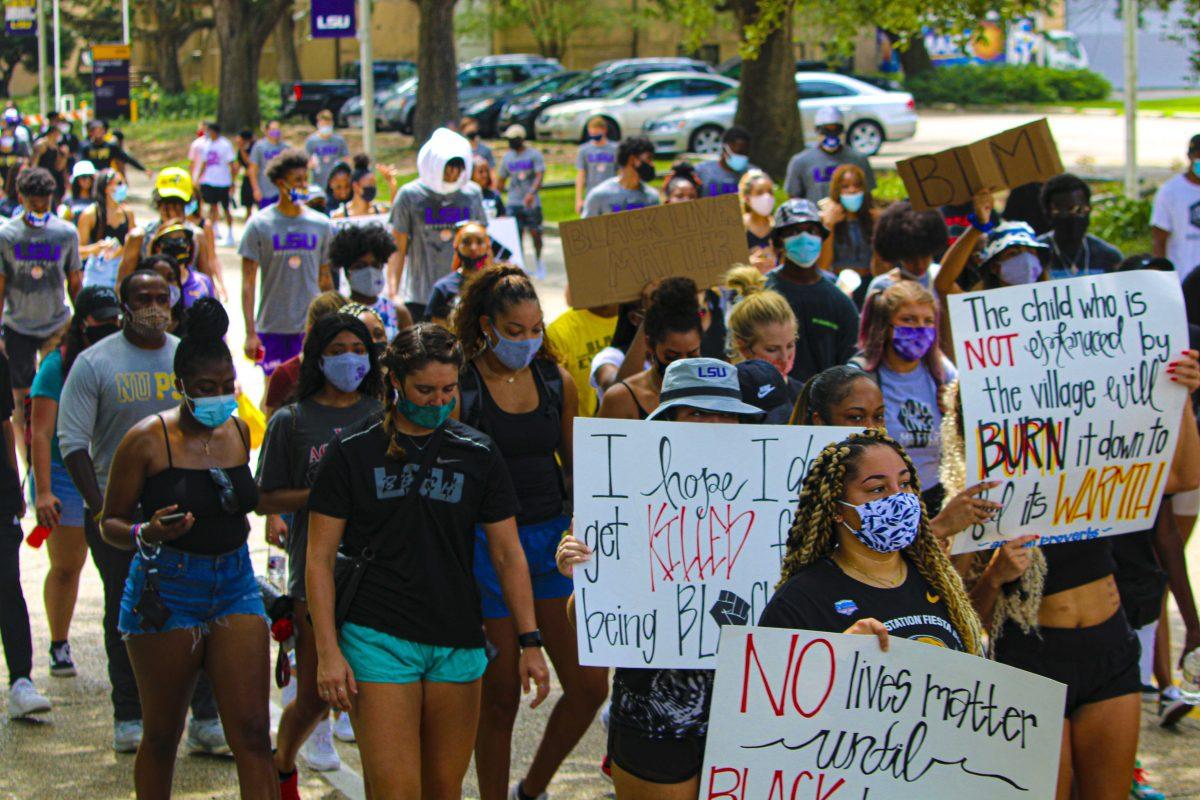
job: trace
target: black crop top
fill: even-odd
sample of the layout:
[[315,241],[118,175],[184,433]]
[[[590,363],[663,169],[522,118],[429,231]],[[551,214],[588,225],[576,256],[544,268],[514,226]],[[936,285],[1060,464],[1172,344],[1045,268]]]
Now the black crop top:
[[1048,566],[1043,591],[1044,597],[1078,587],[1115,573],[1116,565],[1112,550],[1112,541],[1108,538],[1098,538],[1089,540],[1051,545],[1042,548]]
[[180,512],[191,512],[195,518],[192,528],[182,536],[168,543],[171,548],[201,555],[216,555],[238,550],[247,540],[250,527],[246,515],[255,508],[258,500],[258,489],[249,467],[249,446],[238,424],[238,430],[247,451],[247,464],[221,469],[229,478],[236,500],[236,510],[231,513],[222,508],[219,489],[208,469],[175,468],[173,464],[165,420],[158,414],[166,442],[169,465],[167,469],[146,478],[141,497],[142,513],[147,520],[159,509],[177,504]]

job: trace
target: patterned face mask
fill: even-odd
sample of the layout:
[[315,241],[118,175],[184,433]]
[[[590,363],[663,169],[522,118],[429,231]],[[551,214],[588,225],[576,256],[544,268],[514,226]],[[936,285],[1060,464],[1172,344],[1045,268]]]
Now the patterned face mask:
[[921,504],[918,496],[908,492],[900,492],[890,496],[877,499],[861,505],[840,501],[844,505],[855,508],[859,515],[861,523],[859,530],[853,530],[843,519],[842,524],[865,546],[877,552],[888,553],[904,549],[914,542],[919,532],[921,515]]

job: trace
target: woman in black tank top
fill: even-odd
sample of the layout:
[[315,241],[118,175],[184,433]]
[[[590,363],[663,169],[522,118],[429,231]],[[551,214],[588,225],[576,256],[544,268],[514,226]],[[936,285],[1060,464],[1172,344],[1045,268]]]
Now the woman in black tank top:
[[[113,239],[122,245],[134,222],[133,213],[125,202],[128,188],[124,178],[116,170],[104,169],[97,174],[95,187],[97,202],[87,208],[80,214],[77,224],[80,240],[80,257],[85,260],[94,255],[107,255],[109,248],[105,241]],[[115,257],[120,254],[120,247],[114,249],[111,255]]]
[[189,334],[179,344],[174,357],[174,392],[183,399],[179,407],[139,422],[125,435],[114,457],[105,500],[101,533],[110,546],[135,551],[122,598],[118,627],[126,641],[143,709],[143,737],[134,767],[138,796],[169,796],[176,751],[186,712],[186,700],[202,668],[211,680],[230,748],[236,760],[243,797],[277,797],[278,777],[272,764],[268,704],[269,662],[267,621],[246,544],[249,527],[246,516],[257,504],[258,492],[249,468],[249,438],[245,424],[232,417],[236,378],[230,353],[223,341],[229,319],[218,301],[204,297],[193,306]]
[[[607,695],[607,669],[579,666],[576,638],[566,606],[573,587],[555,568],[555,551],[570,522],[563,509],[572,466],[572,433],[578,394],[569,373],[558,364],[544,337],[544,319],[535,289],[526,274],[510,264],[486,266],[465,285],[451,320],[468,361],[459,385],[462,393],[461,421],[491,436],[507,464],[520,507],[516,522],[528,564],[541,638],[564,688],[535,757],[519,784],[525,796],[540,797],[564,760],[585,733]],[[504,602],[483,529],[477,527],[473,570],[481,595],[486,638],[499,650],[483,675],[481,713],[474,754],[482,797],[507,797],[514,723],[520,699],[518,672],[520,649],[511,613]]]

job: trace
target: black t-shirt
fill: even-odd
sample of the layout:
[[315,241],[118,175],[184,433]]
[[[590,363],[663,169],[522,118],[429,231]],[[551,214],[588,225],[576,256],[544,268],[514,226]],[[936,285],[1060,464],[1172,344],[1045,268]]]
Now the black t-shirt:
[[[11,464],[6,453],[0,453],[0,523],[19,524],[19,516],[21,509],[21,493],[19,476]],[[11,420],[14,407],[8,361],[6,356],[0,352],[0,423]]]
[[871,586],[848,576],[832,559],[824,558],[804,568],[778,589],[764,610],[759,622],[761,626],[841,633],[861,619],[873,618],[882,622],[892,635],[960,651],[965,649],[958,633],[951,623],[945,601],[933,591],[930,585],[914,566],[909,564],[905,581],[899,587],[888,589]]
[[475,524],[493,523],[515,516],[518,505],[507,470],[497,447],[483,434],[452,419],[446,422],[440,448],[416,503],[405,499],[414,474],[418,471],[423,447],[428,447],[432,437],[399,437],[406,454],[402,462],[386,456],[389,440],[379,416],[347,428],[328,445],[309,498],[309,510],[347,521],[342,547],[344,553],[358,553],[382,530],[388,531],[375,559],[365,572],[346,620],[412,641],[446,647],[475,648],[484,646],[479,596],[473,572]]
[[853,302],[832,282],[823,278],[812,284],[799,284],[782,277],[778,269],[766,276],[766,287],[780,293],[793,309],[798,321],[798,337],[796,355],[790,376],[803,383],[814,375],[830,367],[846,363],[854,354],[857,340],[859,316]]
[[715,671],[707,669],[655,669],[617,668],[614,673],[610,712],[610,720],[613,724],[631,729],[641,735],[652,738],[683,738],[707,735]]
[[426,316],[424,321],[431,321],[435,318],[448,320],[457,304],[464,277],[461,272],[454,271],[437,280],[434,284],[425,309]]

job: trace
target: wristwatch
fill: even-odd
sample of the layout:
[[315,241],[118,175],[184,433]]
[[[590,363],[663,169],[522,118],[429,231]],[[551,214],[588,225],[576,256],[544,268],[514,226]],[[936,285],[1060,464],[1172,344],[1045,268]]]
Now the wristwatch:
[[518,635],[518,643],[520,648],[523,649],[534,647],[543,647],[543,642],[539,629],[534,629],[532,632],[523,633]]

